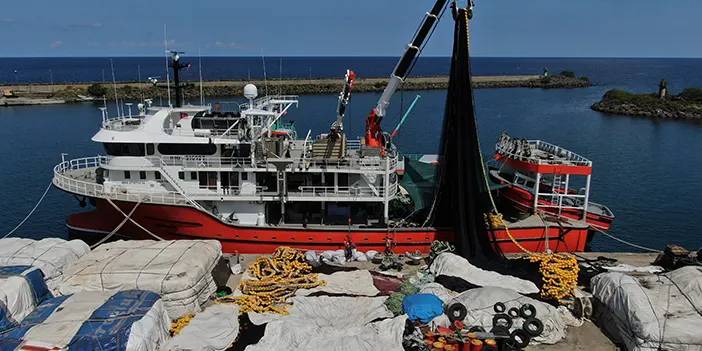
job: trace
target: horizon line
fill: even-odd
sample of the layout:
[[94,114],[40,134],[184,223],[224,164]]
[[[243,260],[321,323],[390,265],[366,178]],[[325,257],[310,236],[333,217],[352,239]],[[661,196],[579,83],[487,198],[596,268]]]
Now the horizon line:
[[[669,57],[657,56],[488,56],[478,55],[471,58],[511,59],[702,59],[702,57],[682,56],[667,56]],[[85,58],[161,58],[165,56],[147,55],[130,55],[108,56],[70,56],[60,55],[58,56],[0,56],[0,59],[57,59],[74,58],[78,59]],[[285,58],[398,58],[401,56],[387,55],[287,55],[264,55],[264,57]],[[260,58],[262,55],[204,55],[200,57],[217,58]],[[418,58],[449,58],[452,56],[426,55]],[[186,53],[184,57],[199,57],[197,56],[191,56]]]

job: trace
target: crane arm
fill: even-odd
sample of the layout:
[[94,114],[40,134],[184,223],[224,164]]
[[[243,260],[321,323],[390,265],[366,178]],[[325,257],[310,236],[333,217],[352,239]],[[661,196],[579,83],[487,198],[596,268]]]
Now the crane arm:
[[441,14],[449,0],[437,0],[433,7],[425,16],[412,41],[407,47],[403,55],[397,64],[375,108],[375,114],[380,118],[384,117],[392,97],[409,73],[410,69],[418,57],[425,42],[431,32],[438,22]]
[[331,130],[334,132],[339,132],[343,131],[343,121],[349,100],[350,100],[351,92],[356,78],[356,74],[352,70],[347,70],[345,77],[345,83],[343,88],[340,94],[337,109],[337,117],[336,121],[332,125]]
[[398,89],[401,83],[405,80],[418,57],[427,39],[430,35],[438,22],[449,0],[437,0],[431,10],[427,12],[422,22],[416,32],[413,39],[408,45],[390,77],[389,81],[376,105],[367,117],[365,135],[365,144],[371,147],[382,147],[385,143],[383,133],[380,124],[386,113],[392,97]]

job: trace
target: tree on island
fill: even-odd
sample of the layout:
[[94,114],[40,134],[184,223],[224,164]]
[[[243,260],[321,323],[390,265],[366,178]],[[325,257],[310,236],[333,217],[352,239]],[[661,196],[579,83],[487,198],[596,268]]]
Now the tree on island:
[[576,74],[572,71],[566,70],[562,71],[561,71],[560,75],[565,77],[572,78],[576,78]]
[[87,89],[87,93],[92,96],[97,97],[102,97],[106,95],[107,91],[107,90],[103,85],[99,84],[91,84]]
[[701,102],[702,104],[702,88],[685,88],[682,93],[680,93],[679,97],[687,101],[697,102]]

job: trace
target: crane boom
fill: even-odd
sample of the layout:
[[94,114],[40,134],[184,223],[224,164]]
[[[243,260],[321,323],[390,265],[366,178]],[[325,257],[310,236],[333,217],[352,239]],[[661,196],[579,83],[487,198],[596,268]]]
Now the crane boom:
[[376,107],[371,111],[366,123],[366,130],[365,141],[367,146],[380,147],[383,143],[383,138],[380,123],[385,115],[391,99],[394,94],[398,89],[400,85],[406,78],[409,72],[419,55],[426,40],[438,22],[441,15],[449,0],[437,0],[431,10],[427,12],[420,26],[417,30],[412,41],[408,45],[404,53],[397,64],[390,77],[389,81],[377,103]]
[[438,0],[430,11],[431,12],[427,12],[411,43],[409,43],[403,55],[397,64],[384,91],[379,100],[376,107],[377,115],[382,118],[385,114],[391,98],[397,90],[399,86],[406,78],[412,66],[418,57],[423,45],[434,27],[438,23],[439,17],[449,0]]
[[337,117],[336,121],[332,125],[331,130],[338,133],[343,131],[343,121],[351,94],[354,82],[356,78],[356,74],[351,70],[347,70],[346,73],[344,86],[340,94],[337,109]]

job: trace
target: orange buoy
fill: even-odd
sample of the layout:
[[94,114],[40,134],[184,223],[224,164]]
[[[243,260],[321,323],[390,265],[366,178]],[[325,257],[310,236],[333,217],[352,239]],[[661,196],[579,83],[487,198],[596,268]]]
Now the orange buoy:
[[483,349],[485,351],[496,351],[498,350],[496,340],[492,339],[486,339],[484,343],[485,345]]

